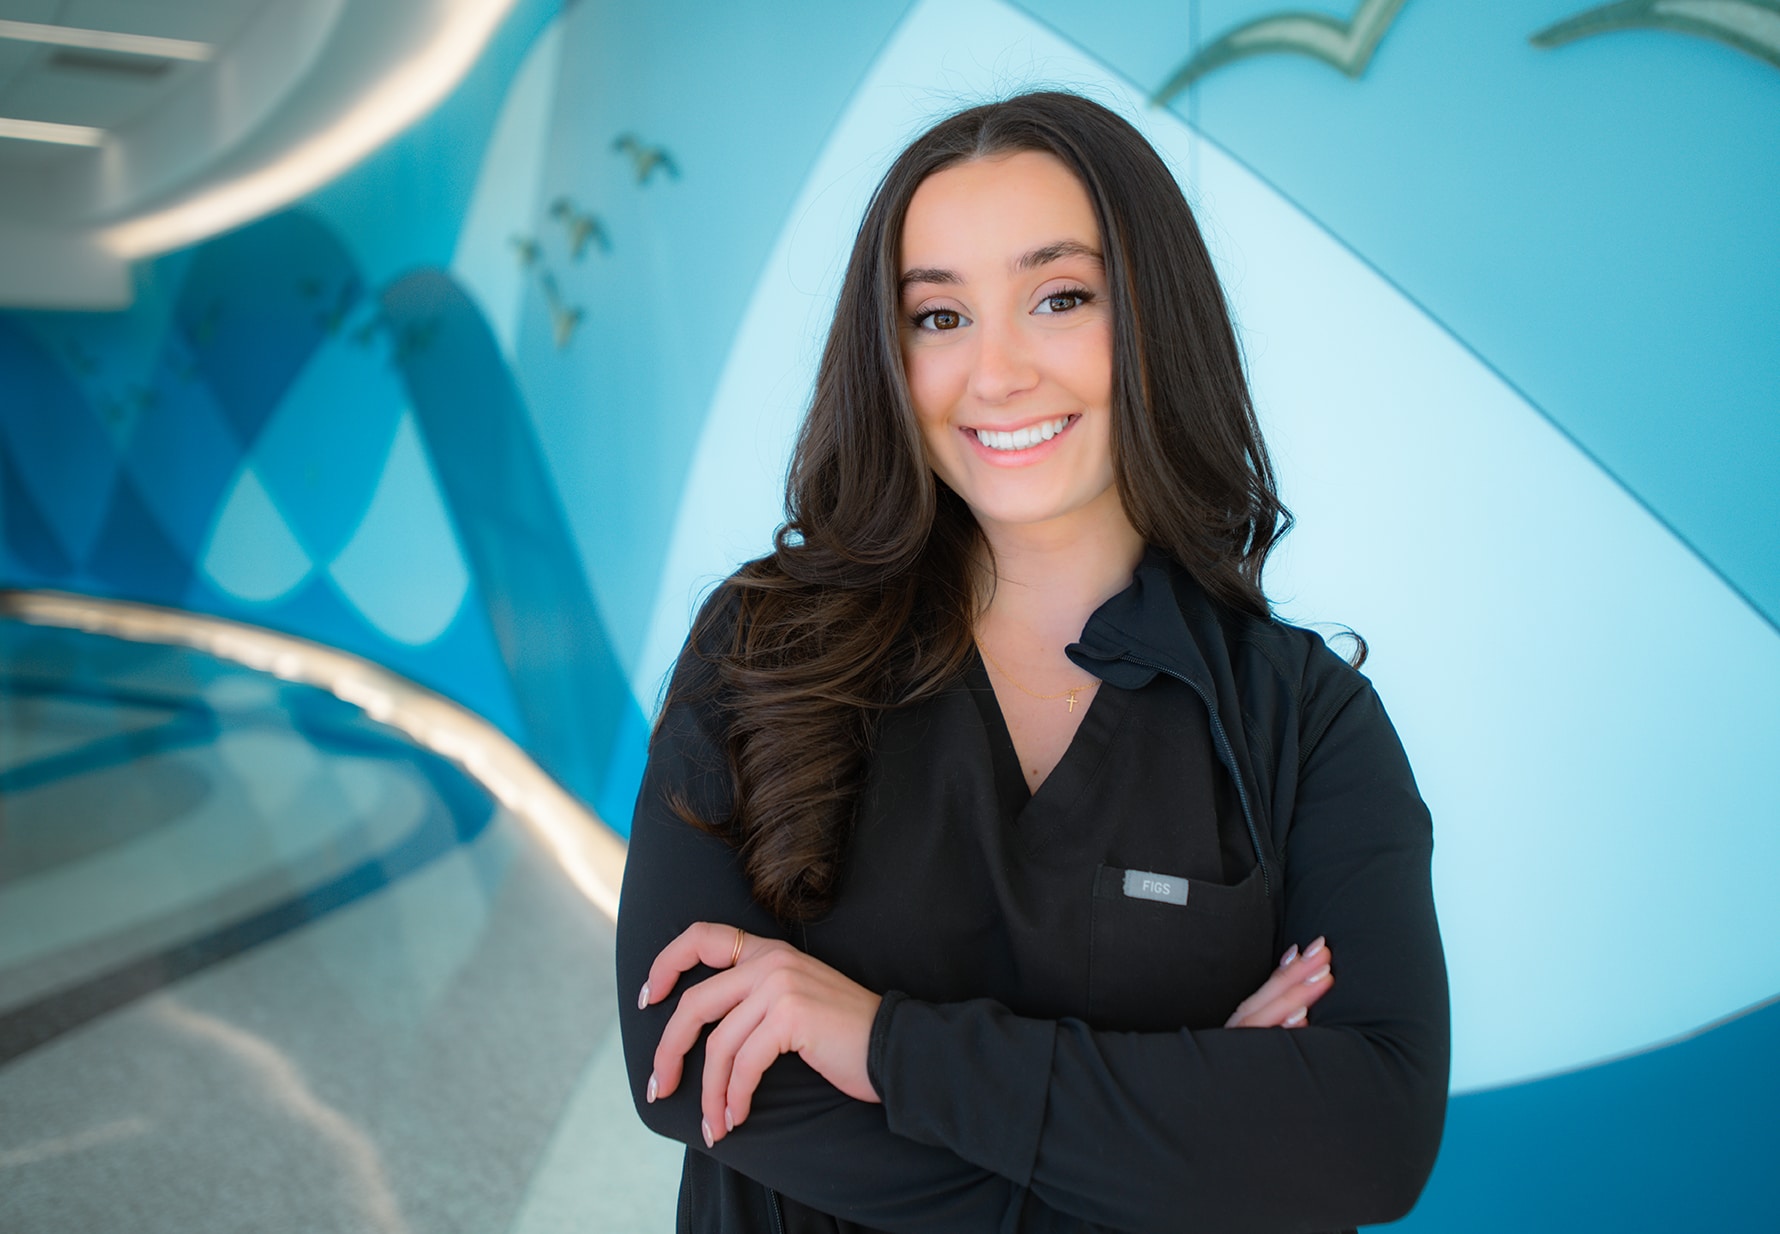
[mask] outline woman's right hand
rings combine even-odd
[[[1304,1027],[1308,1022],[1308,1010],[1333,987],[1332,953],[1321,936],[1300,952],[1295,943],[1282,958],[1280,965],[1264,984],[1239,1005],[1226,1022],[1226,1028]]]

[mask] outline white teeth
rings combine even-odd
[[[986,430],[975,430],[979,442],[989,448],[999,451],[1012,451],[1023,450],[1049,440],[1066,428],[1071,417],[1066,416],[1009,432]]]

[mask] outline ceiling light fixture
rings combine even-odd
[[[213,57],[214,49],[210,44],[192,41],[8,20],[0,20],[0,39],[56,45],[96,51],[193,61],[207,61]]]
[[[50,143],[93,147],[102,145],[107,137],[104,130],[86,126],[6,118],[0,118],[0,137]]]
[[[478,0],[455,4],[427,44],[407,60],[393,67],[355,106],[329,126],[293,147],[275,162],[214,187],[176,206],[114,225],[99,234],[100,244],[122,259],[134,259],[183,247],[270,213],[331,181],[432,110],[468,72],[516,0]]]

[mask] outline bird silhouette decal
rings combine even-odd
[[[597,244],[602,252],[610,252],[610,240],[603,224],[595,215],[578,211],[570,198],[565,196],[557,198],[549,210],[550,217],[562,223],[568,233],[571,257],[577,261],[581,260],[590,241]]]
[[[676,164],[667,150],[661,146],[645,146],[635,134],[627,133],[615,138],[612,150],[630,157],[637,184],[642,185],[647,184],[657,171],[664,172],[669,178],[678,179],[680,174]]]
[[[566,304],[561,296],[554,276],[546,270],[541,276],[540,281],[551,316],[554,342],[558,351],[566,348],[572,337],[574,331],[583,319],[584,313],[580,307]]]
[[[1152,96],[1152,105],[1163,106],[1206,74],[1240,59],[1276,53],[1292,53],[1312,56],[1356,79],[1363,74],[1376,49],[1407,0],[1362,0],[1347,22],[1320,13],[1278,12],[1235,27],[1192,55]]]
[[[380,334],[388,337],[390,348],[389,361],[393,364],[405,364],[431,349],[437,339],[440,325],[439,317],[433,316],[402,323],[398,329],[382,311],[375,311],[348,335],[352,343],[361,347],[370,347]]]
[[[316,313],[314,319],[317,326],[330,336],[337,334],[358,303],[361,289],[356,279],[349,278],[342,281],[331,304],[323,304]],[[326,289],[320,280],[313,278],[305,278],[298,283],[298,292],[307,300],[317,300],[322,298]]]
[[[1780,68],[1780,3],[1775,0],[1625,0],[1596,7],[1534,33],[1529,40],[1537,47],[1550,48],[1595,35],[1633,29],[1655,28],[1717,40]]]
[[[554,344],[558,350],[566,348],[576,328],[584,318],[583,310],[564,301],[554,274],[543,260],[542,247],[535,237],[514,235],[510,241],[522,268],[535,271],[551,317]],[[569,198],[557,199],[550,209],[551,216],[563,220],[569,228],[573,256],[578,260],[588,239],[593,239],[607,249],[603,228],[593,216],[577,214]]]
[[[393,341],[391,359],[397,364],[406,363],[430,349],[435,342],[439,329],[439,318],[427,317],[402,324]]]
[[[349,337],[353,344],[360,347],[370,347],[379,333],[387,328],[387,322],[381,313],[375,313],[352,331]]]

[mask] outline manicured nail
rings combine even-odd
[[[1324,947],[1325,939],[1320,936],[1303,952],[1304,959],[1310,959],[1321,953]]]
[[[646,1101],[651,1104],[656,1100],[658,1092],[658,1081],[656,1075],[652,1072],[647,1083],[646,1094]]]
[[[1283,969],[1291,964],[1298,954],[1298,946],[1294,943],[1282,956],[1279,963],[1279,967]]]
[[[734,1128],[734,1122],[732,1113],[729,1107],[725,1106],[724,1119],[726,1128],[726,1132],[733,1132]]]
[[[701,1127],[703,1138],[707,1148],[714,1148],[714,1138],[708,1120],[701,1119]]]
[[[1303,984],[1309,985],[1318,983],[1325,979],[1330,973],[1330,966],[1325,964],[1309,976],[1305,978]]]
[[[1294,1027],[1304,1021],[1307,1016],[1307,1008],[1301,1008],[1283,1022],[1283,1026],[1290,1027]]]
[[[646,981],[641,988],[638,998],[638,1006],[639,1010],[646,1009],[649,1004],[649,985]]]

